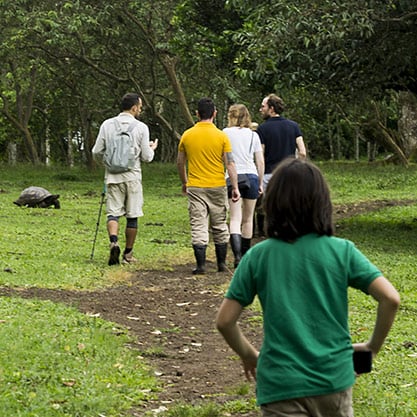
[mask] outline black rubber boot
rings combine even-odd
[[[192,272],[195,275],[200,274],[204,274],[205,272],[206,252],[207,245],[193,245],[193,248],[197,266]]]
[[[223,243],[221,244],[215,244],[215,250],[217,262],[218,270],[218,272],[225,272],[226,270],[226,263],[227,247],[228,243]]]
[[[243,257],[244,254],[250,249],[251,245],[251,239],[245,238],[242,237],[241,242],[242,240],[241,247],[241,256]]]
[[[241,259],[242,254],[241,251],[242,247],[242,243],[241,234],[230,234],[230,243],[234,257],[234,267],[236,268],[238,265]]]
[[[257,226],[258,236],[261,237],[265,236],[264,227],[264,223],[265,217],[263,214],[259,213],[257,213],[256,216],[256,220]]]

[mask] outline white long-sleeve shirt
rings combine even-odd
[[[117,117],[120,124],[127,130],[127,128],[132,122],[136,123],[136,127],[132,130],[132,136],[134,140],[135,164],[131,170],[121,173],[110,173],[106,170],[105,176],[106,184],[114,183],[116,184],[130,181],[138,179],[142,180],[141,161],[146,162],[151,162],[154,157],[154,151],[149,145],[149,137],[150,139],[149,129],[146,124],[136,119],[129,112],[122,112]],[[116,128],[112,118],[111,118],[104,121],[100,127],[96,141],[92,151],[93,158],[97,161],[101,163],[103,162],[103,157],[106,147],[106,138],[110,137],[116,133]]]

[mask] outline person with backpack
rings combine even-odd
[[[142,101],[138,93],[126,93],[121,100],[121,112],[118,116],[107,119],[101,124],[95,144],[92,150],[93,158],[105,165],[105,182],[107,190],[106,212],[107,218],[107,228],[110,241],[110,254],[108,264],[113,265],[120,264],[120,256],[121,252],[118,240],[119,220],[120,216],[126,216],[125,240],[125,247],[121,262],[129,264],[138,261],[133,256],[133,247],[137,236],[138,218],[143,216],[142,208],[143,202],[141,162],[151,162],[154,157],[154,152],[158,145],[158,139],[151,141],[148,126],[138,119],[142,109]]]

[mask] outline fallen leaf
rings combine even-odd
[[[71,387],[75,385],[76,383],[76,381],[74,380],[67,380],[69,381],[65,381],[61,382],[64,383],[62,384],[68,387]]]

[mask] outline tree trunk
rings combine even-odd
[[[327,124],[328,132],[329,146],[330,160],[333,161],[334,161],[334,154],[333,137],[331,119],[330,114],[331,113],[327,112]]]
[[[9,142],[8,147],[8,163],[13,166],[14,165],[16,164],[17,160],[17,145],[15,141],[11,141],[13,142]]]
[[[187,123],[190,127],[195,124],[191,113],[188,106],[185,96],[184,91],[178,78],[176,73],[175,64],[175,59],[166,55],[164,56],[160,56],[160,61],[164,68],[173,89],[178,103],[180,108]]]
[[[50,134],[49,119],[46,119],[45,138],[45,162],[46,166],[49,166],[51,161],[50,160],[50,152],[51,148],[50,143]]]
[[[355,126],[355,161],[358,162],[359,162],[360,158],[360,138],[359,127],[357,126]]]
[[[399,93],[399,103],[401,111],[401,115],[398,124],[400,146],[403,150],[406,157],[410,160],[417,161],[417,98],[413,93],[404,91]]]
[[[73,139],[71,126],[71,122],[70,118],[68,118],[67,135],[67,146],[68,144],[67,153],[67,162],[69,167],[72,168],[74,167],[73,145]]]
[[[37,149],[33,140],[33,138],[28,127],[26,126],[21,126],[21,128],[24,134],[24,140],[32,162],[36,165],[40,164],[40,161]]]

